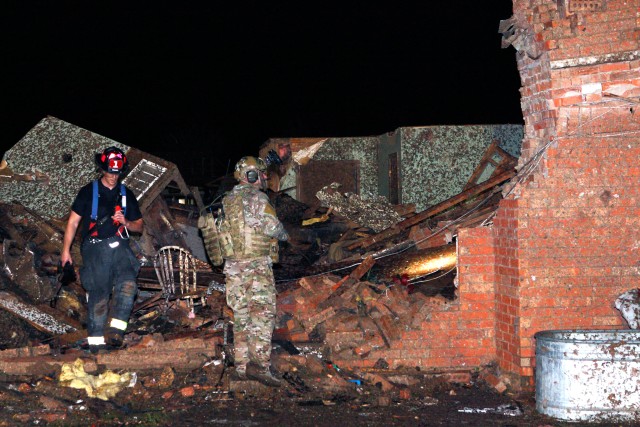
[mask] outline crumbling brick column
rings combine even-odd
[[[620,0],[514,0],[514,14],[503,40],[515,48],[522,85],[521,100],[525,129],[518,179],[508,187],[494,222],[493,231],[496,242],[495,286],[496,292],[496,352],[499,365],[503,371],[520,377],[522,387],[534,386],[535,345],[534,334],[539,331],[553,329],[601,329],[627,327],[611,303],[618,294],[640,285],[640,107],[640,2]]]

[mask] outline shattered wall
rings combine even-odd
[[[130,147],[58,119],[50,116],[43,119],[17,143],[5,153],[4,157],[13,173],[24,174],[40,171],[46,176],[46,181],[41,182],[31,181],[13,181],[0,183],[0,200],[7,201],[16,200],[48,219],[61,218],[66,215],[77,193],[82,186],[99,176],[95,169],[89,166],[94,165],[94,153],[107,146],[116,146],[127,152]]]
[[[378,186],[377,179],[378,168],[377,159],[377,152],[376,148],[378,143],[378,137],[355,137],[351,138],[328,138],[315,155],[313,160],[356,160],[360,163],[359,184],[360,195],[363,199],[367,199],[377,195]]]
[[[379,137],[378,152],[378,194],[387,198],[391,203],[398,204],[402,202],[402,182],[399,164],[401,149],[401,142],[398,132],[390,132]],[[392,165],[392,157],[395,164]],[[393,176],[396,173],[397,177]]]
[[[400,128],[396,132],[400,141],[401,151],[402,203],[416,203],[416,210],[420,211],[460,193],[479,163],[486,149],[494,139],[500,140],[499,146],[510,154],[517,158],[520,154],[520,145],[522,141],[523,129],[521,125],[466,125],[464,126],[437,126]]]
[[[393,203],[414,203],[418,212],[461,192],[479,163],[487,148],[493,140],[499,140],[499,146],[514,157],[519,157],[523,133],[522,125],[501,124],[497,125],[435,126],[425,127],[404,127],[380,136],[323,139],[315,142],[321,147],[312,155],[313,160],[351,160],[359,162],[359,195],[365,200],[377,195],[387,197]],[[289,188],[295,186],[298,168],[291,166],[279,181],[280,188]],[[272,139],[264,146],[261,153],[276,143],[284,139]],[[398,192],[396,201],[391,193],[395,188]],[[397,164],[390,167],[392,156]],[[300,194],[289,194],[300,200]],[[332,184],[326,181],[323,186]]]
[[[532,389],[535,385],[535,332],[556,329],[626,329],[626,324],[613,303],[618,295],[640,285],[640,196],[638,159],[640,155],[640,3],[617,0],[593,2],[562,0],[514,0],[514,15],[504,27],[503,47],[514,48],[521,79],[521,103],[525,125],[517,176],[503,187],[503,199],[491,226],[458,230],[458,290],[456,301],[433,301],[433,307],[423,315],[420,330],[403,332],[402,345],[396,349],[399,365],[406,355],[426,367],[477,366],[494,359],[513,388]],[[441,192],[455,195],[458,181],[446,168],[461,170],[468,167],[465,148],[456,146],[462,135],[472,145],[482,145],[485,130],[471,127],[402,128],[403,191],[441,186]],[[445,177],[454,183],[426,180],[420,168],[427,163],[430,176]],[[464,155],[454,163],[440,153],[459,151]]]
[[[495,243],[494,251],[461,265],[461,283],[465,283],[464,271],[489,258],[495,259],[491,279],[495,277],[496,305],[496,353],[500,368],[519,377],[523,386],[534,387],[535,332],[552,329],[605,329],[626,327],[612,303],[621,292],[640,286],[640,195],[638,163],[640,156],[640,116],[637,111],[640,100],[640,33],[638,1],[610,0],[587,2],[568,0],[515,0],[510,30],[505,31],[503,41],[514,46],[522,83],[521,102],[525,123],[525,134],[516,185],[505,189],[505,197],[494,221],[493,234],[482,240]],[[481,286],[493,284],[487,279]]]

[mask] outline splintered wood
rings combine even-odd
[[[33,306],[20,301],[16,296],[6,292],[0,292],[0,307],[10,312],[27,321],[38,330],[55,335],[65,334],[76,331],[74,327],[58,320],[53,316]]]

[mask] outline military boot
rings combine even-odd
[[[234,371],[231,373],[229,378],[233,381],[245,381],[249,378],[247,378],[246,370],[246,366],[237,366],[239,367],[235,367]]]
[[[248,378],[258,381],[263,384],[270,387],[281,387],[281,381],[272,375],[268,368],[263,368],[256,365],[250,362],[247,366],[246,374]]]

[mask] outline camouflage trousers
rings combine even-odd
[[[271,260],[268,256],[250,260],[226,260],[224,270],[226,277],[226,300],[234,315],[233,333],[234,337],[234,364],[238,370],[245,370],[248,362],[252,362],[265,369],[270,368],[270,359],[272,347],[271,340],[275,325],[276,307],[276,292]]]

